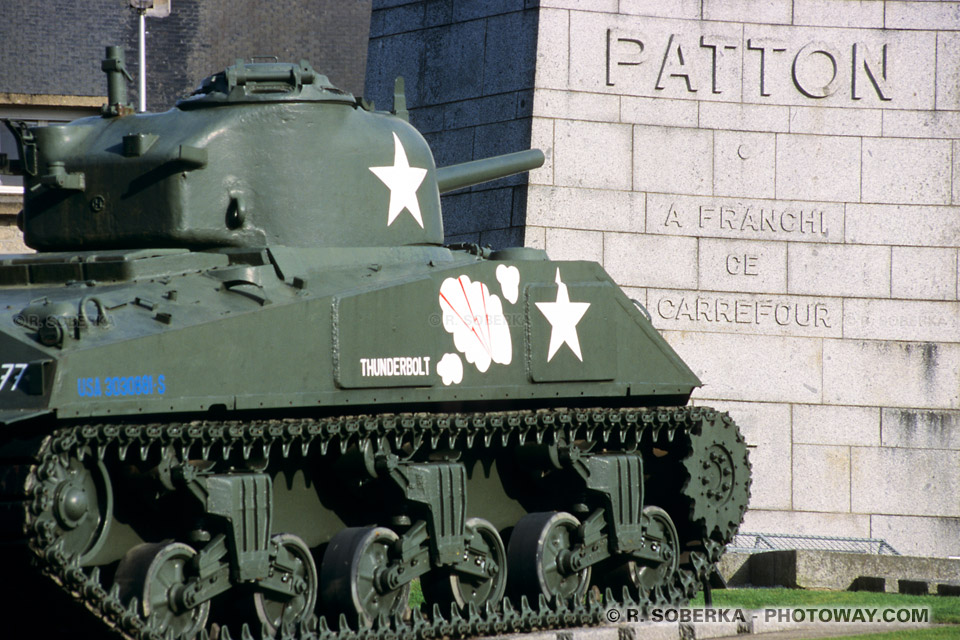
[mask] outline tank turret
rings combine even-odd
[[[26,192],[22,223],[26,244],[40,251],[169,247],[185,248],[294,246],[331,247],[438,245],[444,241],[439,193],[535,168],[544,162],[542,152],[532,151],[437,170],[427,143],[415,128],[393,114],[369,110],[364,102],[338,89],[307,63],[238,62],[205,80],[194,93],[163,114],[135,114],[126,104],[124,77],[129,78],[119,48],[109,47],[102,67],[108,76],[109,100],[101,115],[67,124],[29,129],[8,124],[19,142]],[[400,88],[395,112],[406,113]]]

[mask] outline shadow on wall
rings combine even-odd
[[[432,148],[438,167],[521,150],[529,148],[537,38],[537,9],[511,10],[502,8],[503,3],[440,3],[423,1],[396,6],[388,0],[374,0],[371,20],[365,96],[380,109],[391,109],[395,77],[404,76],[411,123],[423,133]],[[524,245],[526,173],[445,195],[442,200],[446,242],[477,242],[498,248]]]

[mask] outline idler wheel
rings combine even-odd
[[[577,518],[567,512],[540,512],[528,514],[519,520],[510,537],[507,553],[511,589],[516,596],[526,595],[533,603],[542,595],[550,599],[556,596],[565,600],[573,598],[578,601],[583,597],[590,583],[591,567],[586,567],[578,570],[567,561],[576,545],[580,523]]]
[[[38,521],[35,527],[49,537],[49,542],[62,541],[64,555],[78,559],[81,565],[88,564],[97,554],[105,542],[110,526],[113,508],[113,493],[107,470],[102,462],[89,460],[84,462],[74,458],[66,459],[58,457],[50,459],[41,466],[40,474],[43,479],[43,487],[40,492]]]
[[[421,584],[425,598],[428,602],[439,604],[444,608],[453,602],[462,609],[472,603],[482,609],[486,603],[498,604],[504,596],[507,583],[507,556],[504,544],[496,528],[489,521],[479,518],[472,518],[466,521],[465,529],[470,536],[466,548],[466,553],[475,570],[482,575],[463,572],[447,567],[432,570],[421,578]]]
[[[342,613],[348,616],[359,615],[361,622],[369,627],[380,614],[390,616],[400,613],[408,604],[410,589],[409,582],[391,589],[382,579],[390,564],[391,549],[400,537],[392,530],[381,527],[357,527],[343,529],[333,537],[328,545],[321,563],[320,578],[321,597],[326,613],[337,615]]]
[[[184,543],[146,543],[135,546],[125,554],[117,569],[115,581],[119,588],[121,601],[125,604],[132,598],[140,599],[143,615],[147,622],[163,636],[170,633],[176,638],[192,638],[205,626],[210,610],[210,600],[194,606],[183,602],[182,593],[190,577],[190,561],[197,554],[194,549]]]
[[[298,594],[291,598],[285,598],[273,592],[262,591],[254,594],[254,604],[258,618],[273,636],[285,624],[298,624],[305,621],[313,612],[316,603],[318,591],[318,578],[316,566],[309,548],[300,538],[292,534],[280,534],[272,537],[272,543],[277,547],[278,557],[273,566],[273,572],[282,567],[281,581],[285,583],[292,582]]]

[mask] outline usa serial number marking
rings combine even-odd
[[[157,376],[149,375],[118,377],[86,377],[77,379],[77,389],[79,397],[123,397],[130,396],[163,395],[166,389],[165,382],[165,376],[162,374]]]
[[[28,367],[28,363],[2,363],[0,366],[0,391],[4,390],[12,379],[13,381],[8,390],[15,391],[22,379]]]

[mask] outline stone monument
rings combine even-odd
[[[642,302],[663,334],[705,382],[694,401],[727,409],[742,426],[750,446],[755,475],[751,504],[742,531],[883,538],[903,554],[960,556],[960,303],[957,296],[960,224],[960,3],[868,0],[503,0],[486,2],[374,0],[366,93],[388,108],[394,75],[405,75],[412,121],[432,141],[441,165],[532,146],[545,150],[546,165],[530,174],[444,197],[448,240],[544,247],[553,259],[598,260],[631,297]]]

